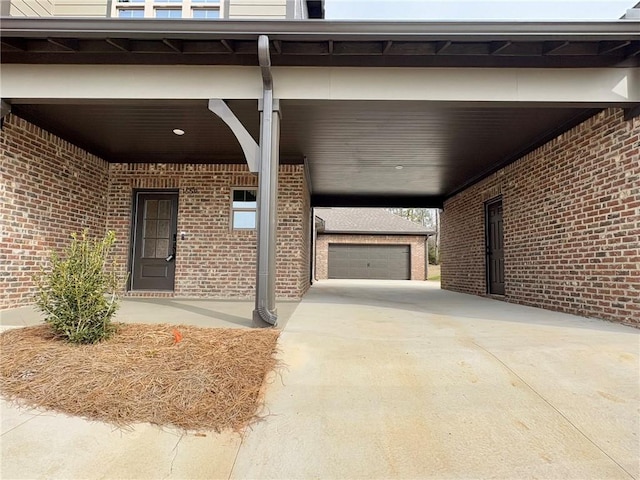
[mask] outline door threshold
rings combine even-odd
[[[171,297],[175,296],[175,291],[159,290],[129,290],[124,295],[125,297],[142,296],[160,296]]]

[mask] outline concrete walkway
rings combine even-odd
[[[251,328],[254,301],[235,300],[184,299],[174,298],[128,298],[123,299],[114,319],[116,321],[131,323],[152,323],[185,324],[206,327],[229,328]],[[16,327],[34,325],[42,323],[42,315],[32,306],[0,311],[0,327]],[[277,303],[279,320],[284,326],[300,302],[291,300],[282,300]]]
[[[438,290],[433,282],[324,281],[316,284],[292,315],[280,339],[285,371],[268,386],[266,400],[270,415],[241,436],[233,434],[183,435],[149,426],[136,426],[130,431],[120,431],[104,425],[42,412],[26,412],[2,405],[2,478],[234,478],[238,479],[449,478],[639,478],[640,332],[633,328]],[[155,317],[155,307],[149,303],[148,313]]]

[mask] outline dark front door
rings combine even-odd
[[[173,290],[174,286],[177,228],[177,216],[178,194],[171,192],[155,192],[151,193],[137,192],[135,201],[134,244],[132,264],[132,270],[131,289],[136,290]]]
[[[504,274],[504,246],[503,223],[503,212],[502,201],[498,200],[487,204],[486,210],[487,224],[487,267],[488,293],[492,294],[505,295]]]

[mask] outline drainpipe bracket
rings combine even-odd
[[[281,118],[280,102],[279,99],[274,98],[272,101],[273,103],[272,111],[274,112],[278,112]],[[264,110],[264,102],[262,98],[258,100],[258,108],[259,112],[263,112]]]

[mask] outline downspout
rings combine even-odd
[[[311,220],[312,236],[311,240],[312,244],[311,269],[311,274],[310,283],[312,286],[316,279],[316,260],[317,250],[316,246],[317,242],[317,232],[316,223],[315,208],[311,208]]]
[[[428,280],[429,270],[429,247],[428,243],[429,239],[429,235],[428,234],[425,238],[424,246],[425,254],[425,276],[424,281]]]
[[[258,54],[263,83],[263,96],[261,104],[260,157],[258,198],[257,199],[258,219],[257,232],[258,236],[256,298],[255,309],[253,313],[253,325],[259,327],[275,326],[277,322],[277,311],[275,305],[275,274],[278,172],[279,156],[279,107],[273,97],[273,82],[269,49],[269,38],[265,35],[261,35],[258,40]]]

